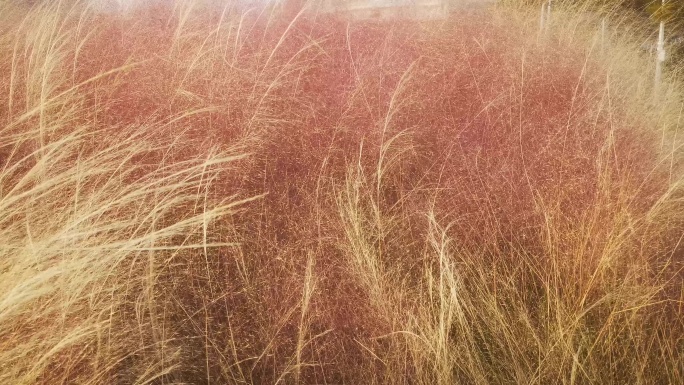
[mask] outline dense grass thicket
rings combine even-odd
[[[306,12],[285,17],[275,8],[204,7],[200,2],[179,0],[122,14],[95,14],[84,4],[53,0],[30,6],[0,1],[0,384],[684,384],[684,169],[680,126],[683,107],[677,84],[663,84],[654,96],[651,62],[618,30],[607,39],[567,13],[540,35],[537,13],[506,9],[457,13],[443,21],[352,21]]]

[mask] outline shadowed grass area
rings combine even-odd
[[[200,383],[415,384],[625,384],[676,384],[684,381],[683,246],[684,205],[679,85],[672,80],[654,97],[651,63],[635,42],[621,37],[622,25],[607,38],[585,17],[568,13],[540,34],[537,15],[506,8],[455,14],[445,21],[350,21],[309,11],[286,17],[276,8],[209,7],[189,0],[137,9],[127,15],[93,13],[85,4],[54,1],[29,8],[0,2],[7,23],[0,27],[0,305],[0,383],[167,384]]]

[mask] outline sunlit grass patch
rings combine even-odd
[[[582,19],[561,20],[542,35],[535,16],[508,9],[454,14],[446,21],[350,21],[305,12],[284,17],[275,9],[204,8],[189,1],[140,9],[124,16],[95,14],[78,4],[55,2],[12,17],[0,47],[0,239],[0,381],[8,383],[371,383],[411,384],[496,383],[679,383],[682,379],[682,175],[679,85],[673,82],[654,100],[651,66],[634,42],[611,37],[610,45]]]

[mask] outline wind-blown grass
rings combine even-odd
[[[447,21],[352,22],[308,12],[284,16],[275,8],[207,7],[183,1],[139,9],[125,16],[95,14],[81,3],[49,2],[29,9],[2,2],[0,12],[9,16],[0,44],[0,194],[0,383],[151,383],[566,384],[681,383],[684,378],[682,267],[684,215],[679,86],[672,81],[654,102],[651,66],[633,42],[600,35],[579,17],[561,19],[540,35],[537,16],[509,9],[455,14]]]

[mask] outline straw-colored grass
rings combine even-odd
[[[96,14],[86,3],[54,0],[29,6],[17,1],[0,4],[0,88],[0,384],[297,384],[680,384],[684,382],[684,232],[684,182],[680,119],[684,107],[675,71],[658,88],[653,85],[653,64],[633,34],[636,21],[612,18],[607,35],[590,15],[562,9],[546,30],[540,30],[537,12],[508,8],[457,13],[445,21],[348,21],[310,11],[282,15],[277,7],[247,9],[231,2],[222,8],[187,0],[145,7],[124,14]]]

